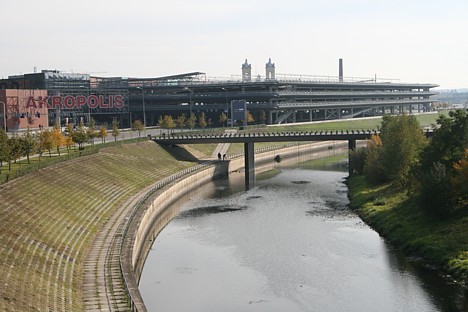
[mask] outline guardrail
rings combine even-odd
[[[200,171],[208,168],[219,161],[214,160],[212,161],[208,161],[199,165],[183,170],[177,173],[165,178],[156,184],[149,190],[135,203],[129,216],[124,222],[126,222],[123,232],[120,238],[120,249],[119,251],[122,259],[123,249],[123,242],[128,233],[130,225],[139,210],[148,199],[151,196],[158,190],[162,188],[172,182],[182,177],[197,171]],[[122,261],[120,261],[120,273],[124,282],[124,287],[127,297],[129,300],[129,305],[132,312],[139,312],[138,307],[135,301],[136,301],[128,287],[128,281],[126,276],[124,272]]]

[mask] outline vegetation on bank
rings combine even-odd
[[[109,217],[121,203],[148,185],[196,164],[192,162],[178,161],[166,150],[150,141],[101,148],[91,155],[63,162],[9,182],[0,186],[0,281],[0,311],[28,311],[32,310],[49,311],[83,311],[83,295],[82,291],[84,263],[95,236]]]
[[[51,131],[41,129],[38,133],[33,133],[28,129],[22,136],[14,135],[9,139],[4,131],[0,128],[0,184],[10,181],[14,179],[61,162],[97,153],[103,148],[138,142],[146,141],[148,138],[135,138],[122,141],[115,141],[99,144],[89,143],[86,147],[83,142],[88,142],[90,138],[90,134],[86,134],[81,126],[77,131],[71,130],[66,136],[55,128]],[[43,155],[46,147],[50,149],[46,156]],[[76,142],[82,142],[77,149]],[[108,135],[104,130],[104,136]],[[79,139],[76,138],[83,137]]]
[[[428,140],[421,134],[417,121],[411,116],[384,117],[381,128],[381,134],[369,141],[366,149],[359,149],[350,154],[351,168],[360,175],[352,175],[348,181],[350,192],[351,207],[358,210],[362,218],[388,239],[409,252],[419,255],[442,267],[462,280],[466,282],[468,277],[468,117],[464,111],[455,111],[446,116],[440,116],[433,136]]]
[[[356,210],[364,221],[376,230],[382,236],[395,245],[403,249],[407,254],[420,257],[442,269],[455,279],[464,283],[468,283],[468,213],[460,211],[445,219],[434,218],[423,211],[411,191],[403,188],[395,188],[392,183],[387,183],[376,185],[367,182],[363,176],[353,175],[347,181],[349,191],[350,207]]]

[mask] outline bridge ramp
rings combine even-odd
[[[222,155],[227,154],[227,150],[228,151],[231,144],[232,143],[219,143],[218,145],[213,152],[211,157],[214,159],[217,159],[218,157],[218,153],[220,153]],[[228,129],[230,130],[225,130],[226,133],[235,133],[238,131],[234,129]]]

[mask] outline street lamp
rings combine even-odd
[[[143,117],[144,133],[146,137],[146,113],[145,106],[144,93],[144,89],[141,87],[137,87],[138,90],[139,88],[142,92],[142,99],[143,113]]]
[[[90,125],[91,121],[91,116],[90,107],[88,103],[87,107],[88,105],[88,126]],[[79,86],[80,89],[85,91],[87,96],[89,96],[89,89],[87,89],[87,91],[85,86]]]
[[[3,106],[3,121],[5,132],[7,131],[6,118],[7,111],[6,110],[6,103],[2,101],[0,101],[1,104],[2,102]]]
[[[227,120],[229,120],[229,113],[228,100],[227,89],[223,87],[224,88],[220,88],[224,91],[225,91],[226,103],[226,108]]]

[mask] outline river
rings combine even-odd
[[[259,176],[255,187],[245,191],[242,174],[231,174],[229,178],[212,182],[183,197],[172,209],[181,209],[180,214],[168,224],[155,240],[146,261],[140,282],[140,290],[149,311],[256,311],[260,312],[289,311],[463,311],[467,304],[463,289],[441,277],[434,271],[414,259],[407,258],[386,242],[347,208],[346,168],[313,170],[306,164],[289,167],[278,166],[274,171]]]

